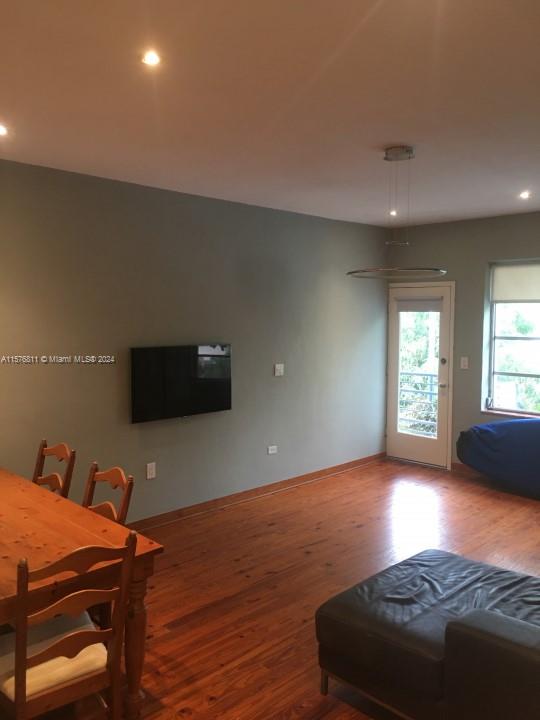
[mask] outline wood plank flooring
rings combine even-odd
[[[428,547],[437,547],[532,574],[540,574],[540,502],[499,492],[480,480],[453,473],[390,461],[378,461],[370,465],[250,501],[147,529],[145,533],[166,546],[148,592],[149,622],[144,687],[147,694],[143,707],[143,720],[361,720],[376,715],[352,692],[331,684],[328,697],[319,696],[319,679],[313,617],[316,608],[328,597],[379,570]],[[73,709],[51,714],[50,719],[102,720],[103,715],[89,701]]]

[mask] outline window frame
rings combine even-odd
[[[535,304],[540,305],[540,300],[531,300],[527,301],[519,300],[493,301],[493,280],[495,268],[509,266],[517,264],[535,264],[540,266],[540,260],[532,259],[525,262],[521,261],[494,263],[490,265],[489,288],[489,348],[487,390],[484,410],[490,412],[528,417],[540,417],[540,412],[529,410],[522,410],[515,408],[499,407],[494,404],[494,387],[496,375],[508,377],[533,378],[540,380],[540,373],[519,373],[495,371],[495,347],[497,340],[518,341],[540,340],[539,336],[519,338],[495,335],[497,304]]]

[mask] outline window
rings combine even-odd
[[[489,384],[487,407],[491,409],[528,414],[540,414],[540,262],[493,265],[491,281],[491,321],[490,344]]]

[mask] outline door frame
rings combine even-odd
[[[449,321],[450,325],[449,332],[448,373],[448,408],[447,437],[447,449],[446,468],[450,471],[452,467],[453,447],[452,443],[453,437],[453,406],[454,384],[454,335],[455,313],[455,281],[444,280],[442,281],[433,280],[435,281],[411,282],[404,282],[400,283],[394,282],[388,283],[388,291],[392,289],[409,288],[422,288],[437,287],[449,289],[450,293]],[[388,363],[389,337],[387,333],[386,389],[388,394]],[[386,406],[385,440],[387,436],[388,420],[388,398],[387,396]],[[389,321],[390,305],[390,293],[388,292],[387,305],[388,332],[390,325]]]

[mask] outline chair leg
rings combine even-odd
[[[122,689],[121,690],[120,677],[118,681],[113,683],[110,689],[109,702],[109,720],[122,720],[123,714]]]
[[[328,675],[325,670],[321,669],[320,691],[323,696],[326,696],[328,693]]]

